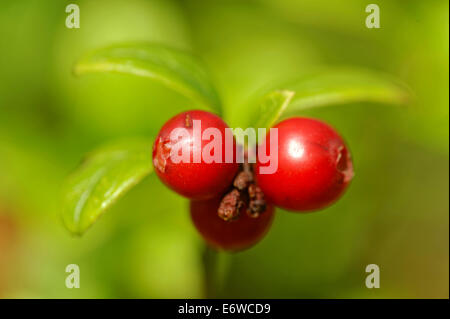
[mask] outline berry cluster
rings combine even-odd
[[[318,210],[330,205],[341,196],[353,177],[353,168],[350,154],[343,140],[333,128],[318,120],[296,117],[285,120],[277,124],[277,170],[272,174],[262,174],[259,168],[265,165],[256,157],[256,164],[250,164],[245,156],[245,162],[238,164],[235,155],[231,161],[225,158],[226,137],[227,124],[219,117],[209,112],[195,110],[178,114],[167,122],[161,129],[155,141],[153,149],[153,162],[156,173],[163,183],[176,192],[190,199],[190,210],[192,221],[203,238],[211,245],[220,249],[236,251],[250,247],[259,241],[268,231],[274,216],[274,205],[288,210],[303,212]],[[173,161],[174,148],[182,145],[188,146],[188,161]],[[221,133],[213,136],[220,139],[221,149],[210,149],[208,138],[204,140],[204,135],[209,136],[211,127]],[[205,160],[202,156],[205,152],[218,151],[222,160],[216,161]],[[270,149],[272,129],[260,145],[267,150]],[[193,129],[193,121],[201,121],[201,131],[196,133]],[[171,134],[178,129],[183,129],[187,133],[176,138]],[[236,143],[233,137],[231,145],[235,150]]]

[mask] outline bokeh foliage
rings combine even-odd
[[[366,1],[354,0],[343,3],[329,0],[311,1],[278,0],[230,1],[179,0],[77,1],[81,10],[81,29],[65,29],[65,4],[47,0],[4,1],[0,4],[0,275],[0,297],[101,297],[202,297],[204,293],[203,244],[190,223],[186,201],[163,187],[155,176],[151,176],[121,200],[82,238],[71,238],[59,222],[61,181],[79,164],[85,153],[113,139],[137,136],[154,136],[166,119],[180,111],[198,107],[193,102],[157,83],[121,74],[95,74],[76,79],[72,74],[72,64],[85,52],[118,42],[151,41],[195,52],[208,66],[223,100],[223,114],[232,128],[246,122],[252,115],[244,107],[254,92],[273,83],[301,77],[310,73],[345,66],[369,68],[393,75],[406,83],[415,95],[409,107],[397,108],[375,104],[349,105],[307,110],[303,114],[326,120],[338,129],[349,143],[355,162],[356,177],[348,192],[338,204],[317,214],[297,215],[280,211],[267,238],[250,250],[231,256],[223,297],[389,298],[448,297],[448,135],[448,55],[448,1],[378,1],[381,11],[381,30],[370,30],[364,27]],[[365,266],[370,263],[381,265],[381,289],[369,290],[364,287]],[[69,290],[64,285],[66,264],[79,263],[82,272],[81,288]]]

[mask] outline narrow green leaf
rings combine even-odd
[[[263,97],[258,109],[259,115],[258,113],[255,117],[257,120],[254,127],[257,128],[270,128],[285,111],[295,94],[295,91],[283,90],[278,90],[269,93]]]
[[[66,227],[72,234],[81,235],[119,198],[148,175],[152,172],[151,154],[152,142],[145,139],[134,139],[115,143],[102,148],[88,155],[77,170],[67,179],[63,189],[63,205],[62,218]]]
[[[218,94],[214,88],[206,70],[202,64],[196,57],[185,52],[173,49],[156,44],[142,43],[137,43],[133,44],[120,44],[97,50],[90,53],[81,58],[74,66],[74,73],[78,75],[97,72],[115,72],[151,78],[161,83],[216,113],[221,114],[221,103]]]
[[[285,86],[283,90],[276,90],[264,95],[262,99],[257,103],[253,104],[255,109],[252,126],[269,128],[281,118],[294,115],[299,114],[304,110],[312,108],[363,102],[396,105],[404,104],[408,101],[410,94],[409,90],[403,85],[387,76],[375,72],[351,69],[341,69],[308,77]]]
[[[288,86],[297,93],[287,109],[287,113],[295,113],[299,111],[311,108],[342,104],[365,102],[399,105],[406,103],[410,94],[405,86],[396,81],[390,77],[375,72],[351,69],[353,70],[339,70],[311,77]]]

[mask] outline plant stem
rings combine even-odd
[[[229,255],[223,252],[220,252],[206,245],[203,256],[203,261],[205,273],[205,292],[206,298],[218,298],[222,292],[224,286],[229,264]]]

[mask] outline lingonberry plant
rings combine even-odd
[[[333,128],[322,122],[314,119],[295,117],[283,121],[275,126],[276,138],[272,138],[272,129],[262,143],[262,150],[276,150],[277,170],[269,175],[259,168],[263,165],[257,155],[254,169],[249,162],[246,153],[246,160],[241,166],[241,171],[237,174],[238,164],[234,161],[226,164],[225,157],[225,134],[226,124],[216,115],[202,111],[186,111],[172,118],[163,126],[153,146],[153,165],[158,176],[170,188],[192,200],[190,205],[191,215],[195,225],[205,240],[213,246],[226,250],[239,250],[249,247],[262,238],[269,226],[273,211],[273,205],[293,211],[311,211],[323,208],[331,204],[341,196],[353,177],[353,166],[350,154],[343,140]],[[202,133],[211,128],[217,129],[220,149],[209,148],[210,142],[206,143]],[[205,148],[210,152],[217,151],[220,155],[215,161],[205,162]],[[205,123],[196,134],[193,122]],[[188,150],[183,157],[179,152],[184,148]],[[227,146],[235,149],[234,141]],[[272,148],[268,144],[276,142],[276,147]],[[179,129],[185,133],[180,134]]]
[[[238,110],[243,113],[244,128],[278,128],[278,166],[274,174],[260,174],[261,156],[256,155],[256,165],[249,156],[243,163],[223,161],[227,124],[222,112],[224,107],[202,63],[191,54],[155,44],[120,44],[89,53],[77,62],[74,69],[76,75],[97,72],[115,72],[150,78],[189,98],[194,104],[184,112],[169,119],[155,138],[141,138],[112,143],[89,154],[78,168],[66,181],[64,190],[62,220],[71,233],[81,235],[120,197],[154,171],[164,184],[179,194],[190,198],[190,211],[193,223],[206,242],[218,249],[235,251],[250,247],[262,238],[269,228],[274,215],[274,206],[294,211],[309,211],[324,208],[339,199],[353,177],[353,165],[347,145],[335,130],[326,124],[317,120],[298,117],[306,109],[359,102],[401,104],[406,102],[409,93],[404,86],[387,77],[372,71],[353,69],[333,69],[276,87],[261,94]],[[203,137],[209,128],[219,130],[222,148],[211,150]],[[171,155],[177,143],[189,146],[189,163],[176,160]],[[220,151],[219,161],[204,160],[202,154]],[[196,119],[202,122],[201,137],[196,136],[192,128]],[[171,131],[184,128],[186,134],[172,141]],[[266,138],[259,136],[260,145],[269,145],[271,133]],[[245,150],[250,145],[237,145]],[[167,109],[167,118],[174,114]],[[232,138],[232,148],[237,142]]]
[[[295,211],[309,211],[321,209],[329,205],[338,199],[349,184],[353,176],[353,166],[349,150],[343,140],[333,128],[322,122],[314,119],[294,117],[283,121],[275,126],[278,130],[278,170],[273,174],[260,174],[258,169],[261,164],[257,161],[256,168],[256,180],[268,200],[279,207]],[[263,144],[270,144],[270,130]]]
[[[239,218],[225,221],[217,217],[217,213],[222,199],[220,196],[209,200],[195,201],[190,201],[190,212],[193,223],[198,231],[207,243],[216,248],[231,251],[237,251],[248,248],[255,244],[262,239],[269,229],[274,215],[274,207],[271,205],[267,205],[261,215],[256,218],[247,213],[248,204],[244,204],[239,207]]]
[[[153,148],[153,162],[156,173],[162,182],[179,194],[192,199],[206,199],[218,196],[228,188],[238,170],[238,164],[235,160],[226,164],[225,153],[226,124],[218,115],[203,111],[195,110],[181,113],[172,118],[164,124],[155,140]],[[207,160],[204,155],[211,152],[208,148],[209,143],[202,138],[211,128],[215,128],[219,134],[221,150],[218,158],[214,161]],[[197,121],[199,125],[199,133],[194,132],[194,125]],[[183,148],[188,149],[184,159],[182,152]],[[235,148],[234,138],[230,147]]]

